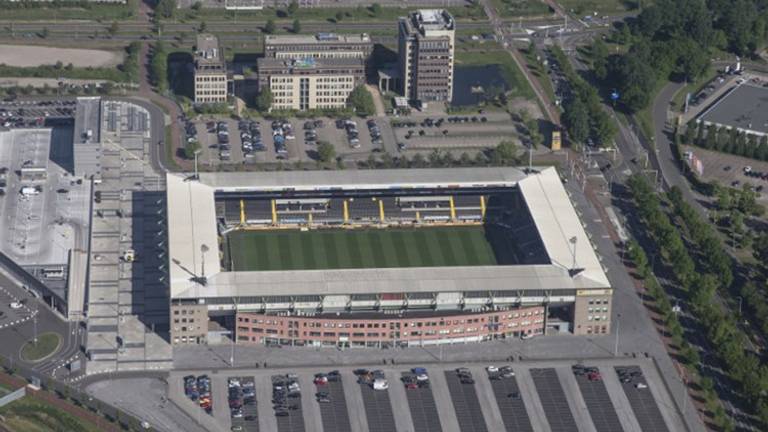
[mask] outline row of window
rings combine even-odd
[[[202,75],[204,76],[197,75],[195,78],[196,83],[203,82],[218,82],[218,83],[227,81],[226,76],[222,75],[223,76],[212,76]]]
[[[608,320],[608,316],[606,315],[589,315],[588,317],[588,321],[606,321]]]
[[[599,308],[601,307],[591,308],[592,307],[588,308],[588,313],[597,313],[601,312],[606,313],[608,312],[608,308],[606,307]]]
[[[587,326],[586,328],[587,334],[606,334],[607,332],[607,326],[603,325],[604,326]]]

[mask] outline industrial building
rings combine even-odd
[[[206,103],[223,103],[227,101],[228,87],[227,71],[225,62],[216,36],[209,34],[197,34],[194,61],[194,101],[199,104]]]
[[[398,45],[400,82],[403,88],[403,95],[412,102],[423,105],[432,102],[450,103],[452,97],[454,77],[455,21],[448,11],[426,9],[412,12],[408,17],[400,17],[398,25]]]
[[[696,120],[707,126],[712,125],[729,129],[735,129],[741,132],[759,137],[768,136],[768,88],[745,83],[736,86],[725,95],[720,98],[700,115]]]
[[[243,343],[354,347],[385,347],[468,342],[566,332],[581,335],[610,333],[612,288],[554,167],[531,171],[513,168],[459,168],[451,169],[274,172],[270,173],[201,173],[198,180],[168,173],[167,180],[168,235],[171,333],[172,344],[216,343],[225,335]],[[465,251],[463,231],[453,238],[435,237],[444,256],[456,250],[470,260],[459,266],[443,266],[422,256],[416,248],[393,258],[392,252],[404,249],[383,236],[393,230],[411,230],[415,239],[435,229],[483,231],[497,258],[495,263],[471,262],[475,255]],[[358,264],[322,267],[335,257],[322,257],[324,264],[310,263],[312,256],[297,257],[284,245],[309,238],[314,233],[328,233],[337,245],[319,245],[330,255],[339,254]],[[226,242],[235,232],[248,238],[253,233],[268,237],[269,247],[255,248],[249,263],[234,263]],[[338,247],[345,237],[360,233],[387,240],[370,249],[353,242],[350,248]],[[360,262],[365,256],[395,264],[368,267]],[[254,270],[266,260],[288,270]],[[299,250],[309,249],[309,243],[298,243]]]

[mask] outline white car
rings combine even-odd
[[[388,383],[386,380],[380,379],[378,379],[373,382],[373,389],[376,390],[386,390],[389,388]]]
[[[491,365],[486,367],[486,370],[491,373],[496,373],[499,371],[498,367]]]
[[[638,389],[645,389],[649,387],[644,383],[640,382],[635,385],[635,387]]]
[[[9,305],[11,309],[19,309],[23,307],[22,303],[18,302],[13,302]]]
[[[535,336],[534,334],[526,333],[521,336],[521,339],[526,340],[534,338]]]

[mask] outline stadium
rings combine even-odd
[[[612,289],[554,167],[528,171],[515,168],[459,168],[451,169],[269,172],[265,173],[201,173],[198,177],[168,174],[168,230],[171,301],[171,337],[174,344],[215,343],[232,336],[240,343],[353,347],[382,347],[472,342],[509,337],[528,337],[550,333],[599,334],[610,332],[610,305]]]

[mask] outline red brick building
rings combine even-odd
[[[534,306],[475,313],[462,313],[445,311],[435,312],[413,312],[401,315],[378,313],[356,313],[305,315],[238,313],[236,319],[237,343],[329,346],[352,347],[383,347],[474,342],[501,338],[543,334],[545,323],[545,309],[540,306]]]

